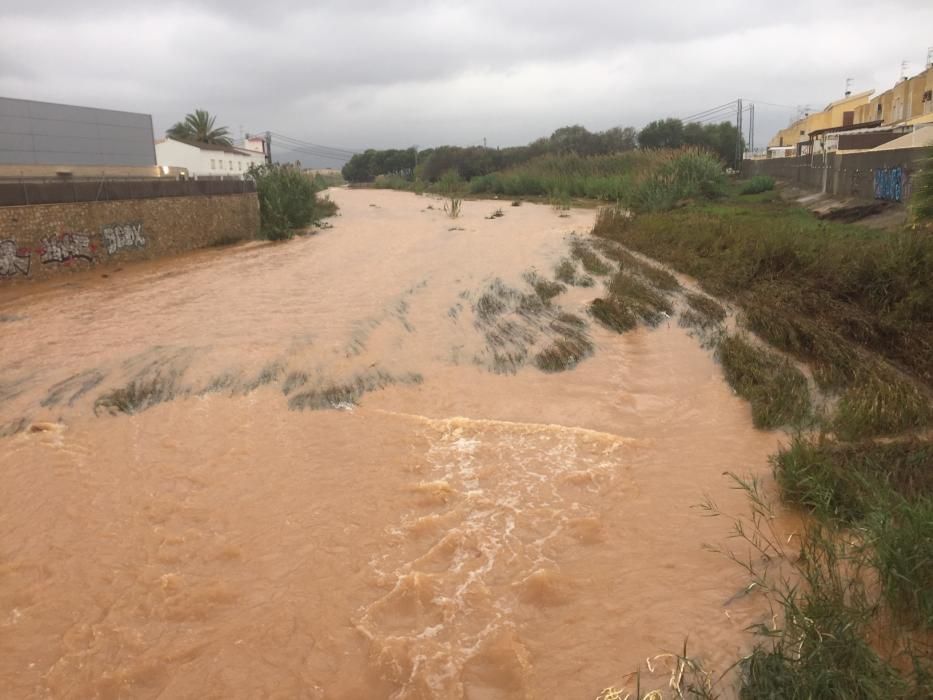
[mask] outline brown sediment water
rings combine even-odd
[[[469,200],[460,219],[446,218],[440,200],[389,191],[334,190],[341,212],[330,229],[283,244],[254,244],[74,276],[0,291],[0,683],[5,698],[595,698],[604,687],[625,685],[640,667],[643,685],[666,686],[661,662],[648,671],[644,659],[683,649],[722,671],[751,643],[744,627],[766,615],[761,599],[736,595],[747,582],[739,569],[702,546],[725,542],[730,524],[694,508],[709,493],[725,511],[744,512],[745,496],[732,488],[722,472],[764,473],[779,436],[754,430],[748,406],[732,394],[710,354],[673,319],[617,336],[586,317],[585,306],[603,287],[571,287],[545,305],[528,280],[554,277],[554,266],[568,254],[568,235],[590,231],[594,212]],[[534,364],[541,350],[571,336],[586,356],[568,371],[547,373]],[[504,217],[485,218],[501,205]]]

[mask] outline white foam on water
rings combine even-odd
[[[392,531],[395,546],[370,562],[376,579],[389,585],[388,590],[361,611],[357,624],[369,640],[386,676],[399,685],[394,698],[464,697],[470,682],[464,671],[480,667],[484,684],[494,683],[498,673],[508,684],[527,670],[517,610],[521,605],[548,604],[571,594],[567,585],[557,594],[550,589],[549,577],[559,576],[562,551],[578,545],[567,525],[571,519],[592,518],[597,523],[604,504],[600,493],[615,479],[631,439],[591,430],[560,426],[462,418],[432,419],[415,416],[428,442],[423,479],[412,486],[412,495],[420,500]],[[425,494],[440,492],[445,498],[425,499]]]

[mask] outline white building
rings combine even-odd
[[[208,176],[243,177],[251,165],[261,165],[267,162],[263,153],[236,147],[166,138],[155,144],[156,158],[158,166],[173,168],[184,168],[190,176],[194,178]]]

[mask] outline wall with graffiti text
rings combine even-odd
[[[211,245],[217,242],[256,237],[259,227],[258,201],[254,192],[219,196],[169,197],[155,199],[0,207],[0,285],[52,276],[63,272],[85,270],[101,265],[170,255]]]

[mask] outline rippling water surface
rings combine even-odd
[[[763,472],[777,437],[753,430],[748,407],[731,393],[709,353],[673,320],[618,336],[592,323],[584,308],[602,287],[571,287],[545,305],[535,296],[531,280],[552,278],[573,231],[586,236],[594,212],[573,209],[566,217],[543,205],[505,206],[503,218],[486,219],[501,203],[467,201],[462,219],[447,219],[439,201],[403,193],[337,190],[341,214],[330,229],[283,245],[252,244],[174,259],[66,276],[50,284],[0,288],[0,677],[4,698],[594,698],[604,687],[624,685],[640,665],[646,681],[665,686],[663,668],[648,673],[643,660],[684,646],[714,668],[725,668],[750,641],[742,628],[763,614],[754,600],[734,597],[745,581],[724,559],[701,548],[724,540],[729,525],[692,508],[709,492],[725,510],[742,511],[743,495],[729,489],[723,471]],[[540,352],[567,336],[592,344],[592,354],[570,371],[547,373],[535,366]]]

